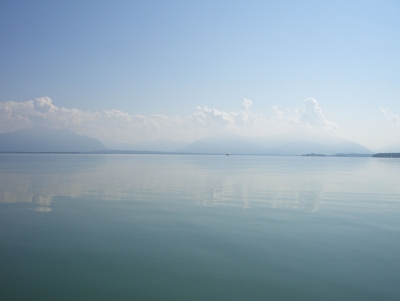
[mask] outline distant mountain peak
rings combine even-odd
[[[21,129],[13,132],[0,134],[0,151],[5,152],[86,152],[106,150],[107,148],[99,141],[87,136],[79,135],[71,130],[66,128],[58,129],[54,129],[37,126],[29,129]]]
[[[400,152],[400,142],[398,142],[393,144],[392,144],[378,150],[379,153],[395,153]]]
[[[298,136],[292,135],[274,135],[263,137],[246,137],[231,133],[230,134],[213,136],[198,140],[179,150],[184,153],[203,153],[224,154],[228,151],[232,154],[257,154],[280,155],[299,155],[309,153],[315,153],[331,155],[338,153],[349,153],[372,154],[369,149],[359,144],[334,137],[327,137],[308,135],[302,135]]]

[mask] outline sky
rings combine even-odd
[[[0,1],[0,133],[38,125],[54,128],[65,127],[100,140],[131,143],[159,139],[190,141],[221,133],[232,132],[248,136],[263,136],[286,133],[309,132],[335,136],[362,144],[374,150],[400,141],[400,1],[74,1]]]

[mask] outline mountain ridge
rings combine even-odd
[[[210,153],[221,154],[225,153],[238,154],[278,155],[300,155],[308,153],[322,153],[328,155],[332,155],[340,153],[367,154],[374,154],[371,150],[357,143],[333,137],[300,137],[296,138],[289,135],[278,135],[262,137],[246,137],[233,134],[208,137],[198,140],[181,149],[176,152],[187,153]]]
[[[176,150],[184,147],[191,143],[187,142],[166,140],[160,139],[152,141],[146,141],[135,143],[116,143],[104,141],[103,143],[110,149],[114,150],[129,151],[147,151],[154,152],[152,151],[161,152],[172,152]]]
[[[377,153],[400,153],[400,142],[398,142],[393,144],[392,144],[385,147],[377,150]]]
[[[86,152],[108,150],[99,140],[83,135],[79,135],[71,130],[66,128],[60,129],[53,129],[41,127],[35,127],[28,129],[22,129],[7,133],[0,133],[0,151],[3,152]]]
[[[23,129],[8,133],[0,133],[0,152],[105,152],[109,153],[113,150],[119,152],[145,152],[199,154],[229,154],[268,155],[301,155],[310,153],[330,155],[339,154],[374,154],[371,150],[357,143],[334,137],[325,136],[297,135],[274,135],[262,137],[246,137],[231,133],[203,138],[190,143],[177,141],[159,140],[130,144],[116,143],[108,143],[108,148],[100,141],[84,135],[79,135],[69,129],[53,129],[37,127],[29,129]]]

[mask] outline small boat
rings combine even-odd
[[[228,151],[226,155],[227,156],[229,156],[230,155]]]

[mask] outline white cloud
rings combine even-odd
[[[206,106],[202,107],[198,106],[195,108],[195,112],[191,115],[197,119],[195,120],[199,120],[203,121],[200,123],[205,124],[206,121],[210,121],[214,123],[222,124],[226,124],[226,125],[235,123],[234,122],[234,121],[236,113],[229,113],[217,110],[216,108],[211,109]]]
[[[286,128],[286,131],[292,131],[296,129],[298,130],[300,129],[318,131],[334,131],[338,129],[338,125],[334,122],[328,121],[322,112],[322,108],[318,104],[316,100],[312,98],[309,98],[304,101],[304,107],[293,110],[288,109],[284,110],[279,110],[276,105],[271,108],[275,114],[274,120],[276,125],[280,125],[282,128]]]
[[[305,99],[305,107],[297,110],[299,123],[303,125],[303,126],[307,126],[316,128],[329,129],[336,129],[337,125],[333,122],[327,120],[322,112],[322,108],[318,104],[316,100],[312,98]]]
[[[252,101],[247,99],[243,99],[245,100],[242,103],[242,107],[244,111],[248,112],[251,105],[252,105]]]
[[[259,136],[290,131],[294,129],[305,129],[312,128],[320,130],[329,130],[337,128],[336,124],[327,120],[317,102],[313,99],[307,99],[303,108],[292,110],[279,110],[276,105],[272,109],[275,114],[273,118],[265,119],[264,114],[251,112],[252,101],[247,99],[242,102],[242,110],[237,112],[227,112],[205,106],[195,108],[191,114],[184,116],[168,116],[160,114],[145,115],[133,115],[116,109],[104,110],[99,112],[83,111],[76,109],[69,109],[55,106],[50,98],[44,97],[24,102],[0,102],[0,132],[9,132],[14,130],[36,126],[42,126],[52,128],[69,128],[80,134],[84,134],[104,141],[125,142],[129,143],[156,139],[183,140],[189,141],[229,131],[244,135]]]
[[[387,109],[381,108],[380,109],[381,111],[387,118],[388,119],[395,125],[398,126],[400,126],[400,117],[399,117],[395,114],[388,112]]]
[[[152,136],[151,134],[158,133],[163,134],[163,126],[171,127],[179,121],[179,118],[165,116],[156,114],[148,116],[134,115],[133,116],[119,110],[104,110],[101,112],[86,112],[76,109],[69,109],[56,107],[48,97],[44,97],[24,102],[12,102],[14,101],[0,103],[0,132],[7,132],[23,128],[28,128],[34,126],[42,126],[52,128],[69,128],[80,134],[85,134],[103,140],[134,141],[142,140]]]

